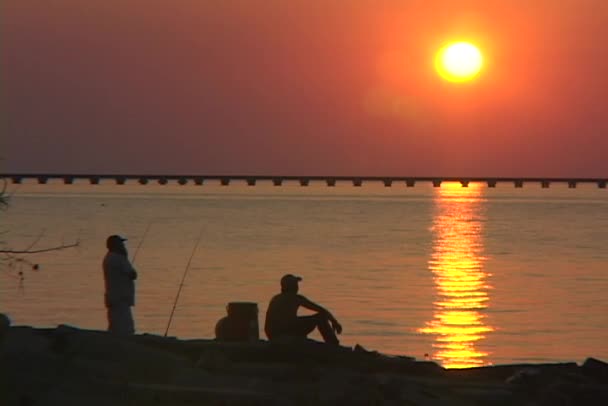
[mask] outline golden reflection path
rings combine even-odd
[[[439,361],[445,368],[464,368],[484,365],[489,354],[478,349],[479,342],[485,338],[486,333],[493,331],[492,327],[486,324],[486,317],[482,312],[489,306],[487,275],[484,271],[483,242],[483,224],[484,218],[481,184],[471,184],[466,188],[457,183],[448,183],[436,189],[434,219],[432,229],[434,235],[433,248],[428,268],[433,272],[438,297],[434,303],[434,318],[418,331],[435,336],[434,351],[430,358]]]

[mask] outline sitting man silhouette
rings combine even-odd
[[[317,328],[326,343],[334,345],[339,345],[339,341],[335,334],[341,334],[342,327],[332,314],[327,310],[321,306],[311,301],[302,295],[298,294],[299,286],[298,284],[303,278],[289,274],[281,277],[281,293],[274,296],[271,300],[267,310],[265,322],[265,332],[270,341],[282,336],[300,337],[304,338],[316,328]],[[308,316],[298,316],[297,313],[300,306],[318,313]]]

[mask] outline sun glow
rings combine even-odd
[[[434,353],[430,356],[447,368],[466,368],[485,365],[490,354],[482,349],[486,336],[494,330],[488,323],[486,310],[490,305],[488,275],[484,268],[484,232],[485,216],[482,204],[483,200],[481,185],[473,184],[465,188],[455,183],[449,183],[436,190],[435,212],[432,230],[434,237],[433,250],[429,263],[429,268],[436,284],[435,315],[418,332],[435,336]]]
[[[483,65],[483,57],[479,49],[474,45],[468,42],[455,42],[445,46],[438,51],[435,58],[435,67],[440,76],[449,81],[454,82],[464,82],[473,79],[480,71]]]

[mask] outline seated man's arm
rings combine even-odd
[[[300,294],[300,305],[305,308],[327,315],[328,318],[331,324],[333,329],[339,334],[341,333],[342,327],[335,317],[325,308],[315,303]]]

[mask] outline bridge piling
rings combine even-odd
[[[485,182],[488,188],[494,188],[500,182],[511,183],[516,188],[522,188],[525,182],[539,184],[541,188],[547,188],[556,183],[566,184],[568,188],[576,188],[581,184],[593,183],[600,189],[608,189],[608,178],[508,178],[490,178],[424,177],[360,176],[353,177],[345,176],[264,176],[242,175],[238,176],[202,175],[148,175],[126,174],[78,174],[70,173],[56,174],[34,173],[30,174],[14,173],[0,173],[0,179],[16,184],[20,184],[32,180],[40,184],[45,184],[56,179],[67,185],[75,183],[80,179],[87,180],[92,185],[97,185],[103,180],[113,181],[118,185],[128,184],[132,180],[144,186],[154,181],[161,185],[165,185],[174,180],[180,185],[185,185],[192,182],[197,185],[202,185],[207,180],[219,181],[222,186],[228,186],[233,181],[244,181],[250,186],[255,186],[260,181],[270,181],[276,186],[282,186],[284,182],[295,181],[301,186],[308,186],[311,181],[325,182],[328,187],[336,186],[336,182],[349,182],[355,187],[360,187],[369,182],[382,182],[385,187],[390,187],[396,182],[405,182],[406,187],[414,187],[417,182],[431,182],[433,187],[441,187],[442,182],[460,182],[461,187],[468,187],[471,182]]]

